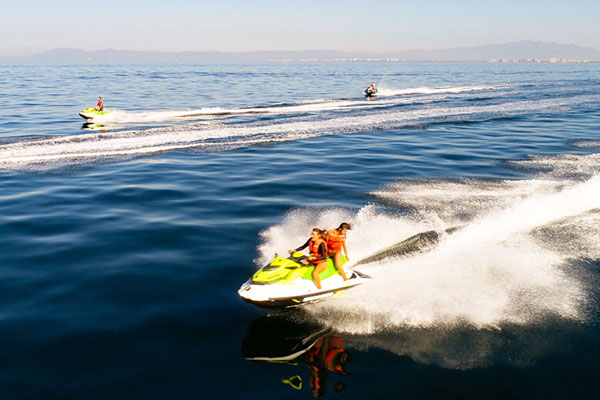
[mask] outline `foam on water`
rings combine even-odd
[[[348,111],[366,109],[372,109],[412,103],[418,99],[407,95],[415,94],[439,95],[428,98],[430,102],[443,100],[445,94],[455,94],[480,90],[492,90],[500,88],[493,86],[469,86],[467,87],[421,88],[396,90],[383,88],[379,90],[381,96],[391,96],[404,95],[403,97],[392,99],[379,99],[375,102],[367,99],[317,99],[298,102],[244,107],[208,107],[199,109],[152,111],[135,111],[113,110],[108,114],[100,115],[94,118],[93,123],[106,123],[121,124],[181,121],[205,119],[210,119],[257,114],[272,115],[284,114],[288,115],[334,111]],[[417,101],[424,102],[423,98]]]
[[[502,89],[508,87],[505,85],[483,85],[461,86],[430,87],[423,87],[399,89],[389,88],[382,85],[378,89],[378,96],[385,96],[409,95],[416,94],[457,94],[465,92],[469,92]]]
[[[347,134],[365,130],[392,129],[438,122],[474,121],[521,115],[529,113],[554,112],[567,109],[574,104],[580,107],[585,101],[598,101],[598,96],[583,95],[567,98],[515,101],[509,101],[499,104],[485,105],[418,107],[407,109],[400,108],[370,109],[360,112],[323,114],[282,118],[278,120],[235,123],[204,122],[140,130],[117,131],[55,137],[35,140],[27,139],[8,144],[0,145],[0,169],[53,169],[68,165],[151,154],[182,149],[223,150],[244,146],[295,140],[330,134]]]
[[[263,262],[274,252],[301,244],[313,226],[332,228],[344,220],[354,225],[347,242],[351,259],[355,261],[419,232],[433,229],[439,231],[451,226],[461,225],[460,229],[444,236],[435,248],[410,256],[390,258],[358,269],[374,276],[373,281],[327,301],[306,308],[320,322],[345,332],[362,334],[411,329],[424,329],[467,325],[482,329],[493,329],[504,324],[531,325],[550,316],[567,320],[585,320],[588,297],[588,281],[577,266],[578,259],[600,259],[600,176],[589,176],[584,180],[536,179],[517,181],[489,181],[467,180],[462,182],[430,181],[399,183],[389,186],[373,195],[403,206],[409,204],[416,209],[416,213],[392,215],[379,210],[373,205],[366,206],[355,215],[342,211],[329,210],[321,214],[315,211],[296,210],[279,226],[269,228],[262,234],[263,242],[259,248]],[[582,164],[594,163],[595,156],[581,156],[576,156]]]

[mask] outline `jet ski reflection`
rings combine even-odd
[[[352,361],[352,356],[344,347],[344,338],[333,331],[314,322],[299,322],[308,318],[304,313],[296,312],[289,313],[270,314],[253,321],[248,329],[242,345],[242,355],[247,360],[289,364],[295,366],[302,362],[309,369],[310,375],[309,382],[311,389],[311,394],[315,397],[323,396],[327,390],[327,378],[333,372],[341,377],[350,374],[346,370],[346,364]],[[302,379],[300,374],[281,381],[300,391],[302,387]],[[338,381],[333,386],[334,391],[339,392],[345,390],[346,386],[343,382]]]
[[[107,130],[111,129],[111,127],[104,124],[93,123],[91,122],[87,122],[82,125],[81,130],[85,130],[98,131],[105,132],[103,131]]]

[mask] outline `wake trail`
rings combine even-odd
[[[195,148],[209,150],[216,150],[302,139],[330,134],[347,134],[366,130],[391,129],[411,126],[417,124],[454,121],[476,120],[521,115],[526,113],[555,111],[588,101],[598,100],[593,96],[577,96],[572,98],[531,101],[515,101],[492,105],[444,107],[422,107],[406,110],[396,108],[358,113],[349,113],[300,117],[296,119],[265,122],[254,122],[234,124],[201,124],[163,127],[137,131],[106,132],[32,140],[0,145],[0,169],[36,168],[59,168],[66,164],[85,163],[113,158],[147,155],[162,152]]]
[[[470,86],[457,86],[435,87],[422,87],[398,89],[383,87],[378,87],[378,96],[418,95],[445,94],[458,94],[471,92],[501,90],[511,87],[507,85],[472,85]]]
[[[285,103],[244,107],[208,107],[197,109],[157,111],[134,111],[114,110],[109,114],[97,116],[91,121],[95,123],[111,123],[115,124],[192,121],[202,119],[217,119],[235,116],[254,115],[276,115],[281,114],[292,115],[313,112],[345,111],[377,108],[411,103],[418,99],[408,95],[438,95],[431,97],[430,101],[438,101],[443,99],[445,94],[456,94],[487,90],[491,91],[504,88],[504,86],[484,85],[470,86],[427,87],[400,89],[380,88],[379,93],[380,97],[387,97],[403,95],[403,98],[387,99],[380,99],[376,102],[369,101],[364,99],[318,99],[289,103]]]

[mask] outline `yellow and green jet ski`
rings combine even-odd
[[[79,114],[81,117],[87,120],[91,120],[100,117],[105,116],[112,113],[111,111],[99,111],[96,107],[92,107],[81,111]]]
[[[318,290],[312,278],[313,265],[304,265],[302,261],[307,260],[307,256],[299,252],[295,252],[289,258],[274,257],[273,261],[261,268],[247,281],[238,289],[238,294],[247,302],[265,308],[280,308],[296,306],[330,297],[352,287],[359,285],[367,281],[371,277],[356,270],[345,268],[346,276],[350,278],[345,282],[335,267],[332,258],[327,259],[327,267],[320,275],[322,288]],[[347,258],[343,257],[343,265]]]

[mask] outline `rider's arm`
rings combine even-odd
[[[311,239],[309,238],[303,245],[295,249],[295,251],[300,251],[306,248],[306,246],[307,248]]]

